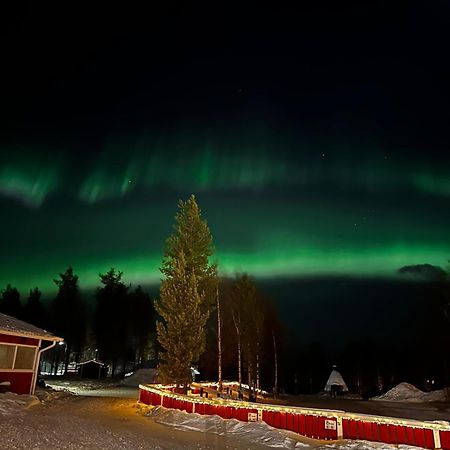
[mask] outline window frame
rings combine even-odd
[[[0,345],[9,346],[14,347],[14,355],[12,363],[12,367],[8,368],[0,368],[0,372],[9,372],[32,373],[35,371],[36,363],[36,359],[39,348],[38,346],[17,344],[17,343],[0,342]],[[23,347],[32,348],[36,351],[34,351],[33,363],[32,368],[28,369],[16,369],[15,367],[18,349],[18,347]]]

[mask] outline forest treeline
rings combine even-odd
[[[294,393],[315,393],[322,390],[333,364],[337,364],[351,390],[367,396],[385,391],[402,381],[409,381],[423,389],[446,386],[450,383],[450,361],[447,350],[450,344],[447,315],[448,301],[440,303],[441,307],[424,306],[421,315],[421,326],[404,331],[411,334],[406,344],[356,337],[348,342],[338,354],[329,352],[325,344],[311,341],[299,342],[284,325],[272,300],[256,287],[249,276],[244,274],[231,278],[220,278],[219,291],[223,329],[222,338],[222,367],[224,380],[239,380],[238,342],[241,338],[242,356],[241,379],[248,385],[248,369],[259,360],[258,383],[263,389],[272,390],[277,383],[275,379],[277,363],[279,391]],[[112,269],[99,276],[99,286],[92,297],[80,291],[78,277],[70,267],[55,279],[58,290],[51,301],[42,302],[40,289],[34,287],[24,299],[17,289],[9,285],[1,292],[0,311],[29,322],[63,337],[67,346],[62,346],[43,354],[55,372],[58,364],[68,367],[69,363],[96,358],[108,364],[117,376],[140,367],[156,365],[159,349],[155,328],[158,316],[154,308],[154,299],[141,287],[124,284],[121,271]],[[201,379],[217,380],[217,309],[208,319],[205,350],[198,363]],[[423,288],[431,300],[433,292],[438,299],[442,290],[431,283],[429,289]],[[245,308],[239,301],[246,289],[255,303],[250,302]],[[247,325],[262,323],[258,352],[255,351],[257,329]]]
[[[55,374],[62,364],[66,373],[71,364],[95,358],[109,364],[111,376],[121,376],[127,371],[154,364],[157,360],[160,347],[156,338],[156,323],[159,317],[154,306],[154,299],[140,286],[127,285],[123,280],[123,273],[113,268],[99,276],[99,286],[95,291],[93,305],[91,296],[84,296],[79,287],[79,278],[71,266],[53,280],[58,290],[53,299],[44,303],[39,288],[31,289],[27,298],[23,302],[19,290],[9,285],[1,292],[0,311],[48,330],[64,338],[64,345],[52,352],[48,352],[47,361],[52,363],[52,370]],[[274,303],[260,292],[247,274],[240,274],[233,278],[220,278],[218,288],[222,328],[222,368],[225,379],[235,379],[247,384],[272,390],[278,383],[277,377],[281,377],[283,372],[283,349],[287,341],[287,333],[280,320]],[[207,321],[205,347],[198,363],[202,378],[217,379],[217,310],[214,310]]]

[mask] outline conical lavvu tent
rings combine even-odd
[[[341,374],[337,370],[336,366],[333,366],[333,369],[330,375],[325,387],[325,391],[329,391],[328,392],[332,390],[331,386],[338,386],[340,391],[343,392],[347,392],[349,391],[347,386]]]

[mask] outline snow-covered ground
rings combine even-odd
[[[141,384],[146,384],[155,383],[157,375],[157,370],[153,368],[149,368],[147,369],[139,369],[135,372],[130,375],[125,377],[120,383],[121,385],[131,387],[137,387]]]
[[[62,378],[54,378],[46,380],[46,385],[55,390],[60,391],[66,391],[75,395],[101,397],[116,397],[137,399],[139,394],[138,388],[134,386],[121,385],[117,381],[111,382],[110,379],[102,380],[66,379]]]
[[[424,392],[409,383],[404,382],[399,384],[384,394],[380,396],[372,398],[371,400],[395,402],[417,403],[440,402],[445,402],[449,400],[447,392],[444,390],[439,390],[428,392]]]
[[[242,423],[235,420],[225,420],[215,416],[208,417],[160,408],[152,408],[137,404],[135,399],[73,395],[67,391],[46,390],[37,390],[37,396],[20,396],[13,394],[0,394],[0,446],[1,450],[62,449],[68,450],[89,449],[173,449],[255,449],[274,448],[313,450],[375,450],[400,448],[405,449],[414,447],[402,446],[398,447],[362,441],[331,443],[319,442],[298,436],[294,433],[277,430],[262,423]]]

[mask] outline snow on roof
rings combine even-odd
[[[347,392],[348,388],[341,374],[335,369],[333,369],[330,375],[325,387],[325,391],[330,391],[332,385],[336,385],[341,387],[343,392]]]
[[[90,363],[94,363],[100,365],[106,365],[102,362],[94,359],[90,359],[92,360],[88,360],[80,363],[78,364],[83,365]]]
[[[0,313],[0,333],[9,334],[19,336],[23,336],[52,341],[63,341],[63,338],[58,337],[47,331],[37,327],[33,325],[2,313]]]

